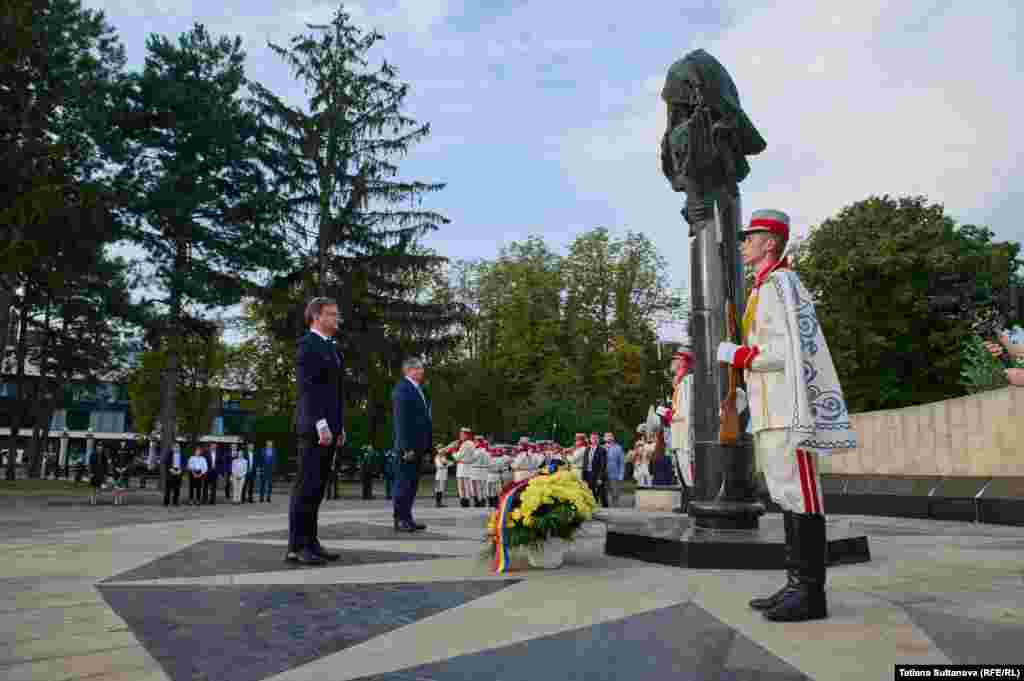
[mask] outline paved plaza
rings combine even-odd
[[[327,568],[293,568],[281,561],[286,543],[286,496],[271,504],[168,509],[153,503],[91,507],[82,499],[0,499],[5,544],[0,549],[0,677],[8,681],[147,681],[464,680],[539,681],[625,679],[641,681],[892,679],[895,663],[1024,663],[1024,528],[850,516],[830,519],[870,536],[872,562],[829,570],[830,619],[817,623],[772,624],[746,607],[749,597],[776,589],[780,572],[687,570],[604,556],[604,525],[593,523],[559,571],[519,570],[496,576],[479,557],[485,513],[482,509],[433,509],[421,502],[418,517],[430,527],[425,533],[396,535],[390,528],[390,512],[384,501],[328,501],[321,515],[321,541],[343,558]]]

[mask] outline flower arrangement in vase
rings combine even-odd
[[[494,561],[495,572],[506,572],[509,566],[511,549],[525,547],[530,564],[535,567],[559,567],[577,531],[583,523],[591,519],[598,504],[589,488],[570,471],[563,469],[553,473],[542,472],[528,479],[513,483],[506,487],[499,501],[497,510],[490,515],[487,527],[485,557]]]

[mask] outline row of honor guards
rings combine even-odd
[[[450,467],[454,466],[460,505],[464,508],[496,507],[502,490],[506,484],[530,477],[553,462],[564,463],[566,459],[566,451],[553,442],[532,442],[526,437],[521,438],[516,446],[493,446],[483,437],[474,434],[471,428],[461,428],[458,440],[447,445],[437,448],[434,460],[435,468],[435,499],[437,507],[442,508],[448,481]]]
[[[217,482],[222,476],[225,480],[224,493],[226,499],[237,503],[254,503],[254,493],[258,488],[260,503],[271,502],[274,451],[272,442],[268,441],[262,452],[256,453],[254,444],[249,444],[246,452],[240,452],[237,444],[232,444],[230,451],[219,451],[216,444],[197,447],[191,457],[185,458],[178,443],[164,458],[164,466],[167,470],[167,482],[164,492],[164,506],[179,505],[183,479],[188,481],[188,504],[196,506],[204,504],[216,505],[217,499]]]

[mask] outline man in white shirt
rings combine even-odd
[[[198,446],[189,460],[187,465],[189,473],[189,505],[199,506],[202,501],[203,490],[208,469],[206,461],[202,455]]]
[[[237,455],[232,462],[233,494],[233,502],[240,505],[243,501],[243,492],[245,478],[248,471],[248,466],[246,457],[242,455]]]
[[[255,457],[254,444],[250,443],[247,448],[246,458],[247,470],[244,480],[243,486],[242,497],[242,502],[254,503],[255,471]]]

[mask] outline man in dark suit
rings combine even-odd
[[[206,477],[202,495],[204,504],[216,505],[216,500],[217,482],[219,473],[216,448],[216,444],[209,445],[201,445],[201,453],[207,463],[208,472]]]
[[[296,365],[298,395],[295,414],[295,427],[298,437],[296,477],[290,501],[288,561],[309,565],[319,565],[339,559],[341,555],[325,551],[317,539],[317,514],[322,501],[335,447],[343,445],[345,440],[343,425],[343,385],[344,365],[342,357],[333,340],[338,328],[338,311],[336,302],[328,298],[314,298],[306,307],[305,318],[310,330],[298,343]]]
[[[180,446],[176,443],[171,450],[165,452],[162,463],[167,472],[163,504],[166,508],[173,501],[174,507],[179,505],[182,477],[185,465],[181,455]]]
[[[395,468],[396,486],[394,497],[394,527],[396,531],[409,532],[426,529],[425,525],[414,522],[412,515],[412,508],[417,490],[420,472],[424,458],[432,453],[432,418],[429,404],[422,390],[424,367],[420,360],[410,358],[403,363],[404,377],[397,383],[392,392],[394,435],[393,446],[398,455]]]
[[[584,479],[589,485],[596,499],[602,502],[603,507],[608,507],[607,490],[607,453],[604,447],[600,445],[597,433],[591,433],[590,442],[584,457]]]

